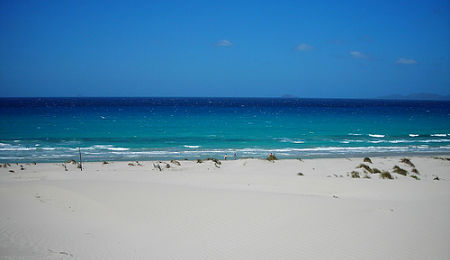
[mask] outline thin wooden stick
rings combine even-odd
[[[80,162],[80,166],[81,172],[83,170],[82,165],[82,159],[80,147],[79,148],[79,154]]]

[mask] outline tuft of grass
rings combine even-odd
[[[366,173],[363,177],[363,178],[370,179],[372,178],[367,174]]]
[[[76,161],[72,159],[73,160],[66,161],[66,163],[74,164],[78,164],[77,163]]]
[[[406,176],[408,172],[405,170],[396,165],[393,167],[393,172],[394,172],[401,175]]]
[[[412,172],[416,174],[420,174],[418,170],[415,168],[414,169],[413,167]]]
[[[208,158],[205,160],[210,160],[214,162],[216,164],[221,165],[221,163],[218,159],[214,158]]]
[[[393,179],[392,175],[387,171],[384,171],[380,173],[380,177],[383,179]]]
[[[373,168],[372,171],[372,173],[381,173],[381,171],[379,169],[375,168]]]
[[[204,162],[200,159],[197,159],[197,163],[202,163]]]
[[[439,177],[435,176],[437,177],[433,178],[433,180],[440,180]]]
[[[368,163],[372,163],[371,159],[369,157],[365,157],[363,160],[363,161]]]
[[[135,166],[135,164],[133,163],[128,163],[128,166]]]
[[[364,164],[361,164],[355,168],[362,168],[366,170],[371,173],[375,173],[373,171],[368,165]]]
[[[411,160],[407,158],[403,158],[399,161],[402,163],[406,163],[405,164],[409,165],[409,166],[414,168],[416,166],[410,161]]]
[[[276,156],[275,155],[271,155],[267,157],[266,160],[270,161],[274,162],[272,161],[278,160]]]
[[[175,160],[171,160],[170,162],[176,165],[181,166],[181,163],[179,161]]]
[[[299,157],[298,156],[297,160],[302,161],[304,161]]]
[[[360,173],[356,171],[352,171],[351,173],[351,177],[354,178],[360,178]]]
[[[299,176],[304,176],[304,174],[300,172],[296,174]]]
[[[109,164],[107,161],[103,161],[102,164],[104,165]]]
[[[450,158],[436,157],[432,157],[435,159],[445,160],[450,161]]]
[[[417,180],[421,180],[420,179],[417,175],[411,175],[411,177]]]

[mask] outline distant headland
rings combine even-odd
[[[450,100],[450,95],[442,95],[430,93],[413,93],[415,94],[404,95],[398,94],[383,96],[377,97],[377,99],[386,99],[405,100]]]

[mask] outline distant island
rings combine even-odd
[[[430,93],[413,93],[415,94],[403,95],[398,94],[383,96],[377,97],[377,99],[384,99],[403,100],[450,100],[450,95],[441,95]]]
[[[289,94],[285,94],[280,97],[282,98],[298,98],[294,95]]]

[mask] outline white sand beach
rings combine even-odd
[[[15,164],[0,170],[0,259],[450,259],[450,161],[447,156],[430,157],[408,157],[415,167],[400,161],[401,157],[371,157],[372,163],[365,163],[370,169],[356,168],[363,162],[363,158],[352,158],[267,161],[255,159],[223,161],[217,165],[212,161],[179,161],[181,165],[169,162],[159,163],[162,172],[153,166],[155,162],[145,161],[130,167],[129,162],[86,162],[82,172],[74,164],[67,164],[67,172],[61,163]],[[379,173],[370,173],[374,168],[391,173],[393,179],[382,179]],[[392,172],[395,165],[407,171],[406,176]],[[351,171],[357,171],[361,178],[352,178]],[[413,179],[414,174],[421,180]]]

